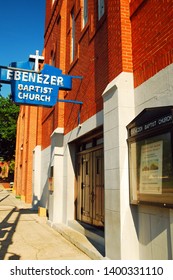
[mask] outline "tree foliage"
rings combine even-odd
[[[19,106],[13,103],[12,98],[11,100],[10,94],[7,98],[0,96],[0,157],[1,157],[6,161],[11,160],[13,159],[15,154],[16,134],[16,130],[17,120],[19,112]]]

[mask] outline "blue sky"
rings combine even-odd
[[[27,61],[30,54],[35,54],[36,49],[37,51],[38,49],[41,55],[43,49],[44,43],[44,36],[45,14],[45,6],[46,0],[3,0],[0,4],[0,65],[4,66],[8,66],[11,62],[20,61]],[[7,96],[11,91],[9,85],[3,85],[1,92],[1,96]]]

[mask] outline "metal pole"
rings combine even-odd
[[[75,104],[83,105],[83,102],[82,101],[72,100],[71,100],[57,99],[57,102],[72,103]]]

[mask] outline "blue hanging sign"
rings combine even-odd
[[[59,90],[72,90],[72,78],[76,78],[73,76],[63,75],[61,70],[52,66],[45,64],[43,69],[39,72],[31,70],[31,67],[29,61],[28,62],[16,63],[11,63],[10,67],[6,67],[6,69],[0,68],[0,82],[7,83],[11,84],[12,96],[13,101],[18,104],[25,105],[32,105],[52,107],[56,104],[58,98],[58,94]]]

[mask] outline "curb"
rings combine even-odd
[[[53,224],[49,221],[46,223],[59,233],[66,239],[87,255],[93,260],[102,260],[107,259],[101,255],[96,249],[88,240],[84,235],[73,229],[63,224]]]

